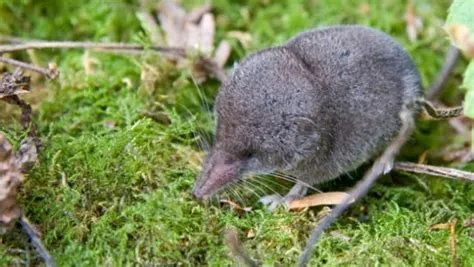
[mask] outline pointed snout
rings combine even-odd
[[[204,195],[201,189],[195,186],[193,189],[192,194],[193,198],[199,202],[207,200],[209,197],[209,195]]]
[[[193,197],[198,201],[202,201],[207,199],[233,181],[240,178],[241,161],[235,156],[223,151],[213,151],[209,156],[205,162],[202,171],[197,180],[192,193]]]
[[[195,200],[199,201],[203,201],[207,200],[209,196],[205,195],[204,192],[202,185],[201,186],[202,182],[199,182],[203,180],[203,178],[202,178],[203,174],[201,173],[198,177],[196,182],[192,191],[192,195]]]

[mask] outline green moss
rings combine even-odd
[[[206,138],[210,139],[212,124],[210,112],[219,85],[213,80],[197,87],[188,71],[178,71],[154,54],[138,56],[89,53],[98,63],[87,76],[82,65],[84,51],[37,51],[41,62],[56,61],[61,69],[60,80],[43,84],[49,93],[36,110],[36,119],[45,146],[38,165],[29,173],[20,199],[29,217],[42,231],[44,241],[60,266],[71,266],[171,264],[224,266],[232,263],[222,242],[222,230],[229,225],[235,226],[242,232],[248,252],[269,266],[279,263],[286,265],[294,264],[317,220],[319,209],[298,213],[291,213],[281,210],[273,214],[259,206],[250,190],[241,190],[228,196],[253,207],[252,211],[244,214],[231,210],[225,205],[198,205],[190,196],[198,165],[196,158],[201,158],[192,133],[197,130],[203,131]],[[417,176],[402,176],[394,173],[390,179],[382,179],[366,198],[327,231],[317,248],[313,260],[314,265],[374,266],[378,265],[405,266],[442,266],[450,264],[449,231],[429,231],[430,224],[447,222],[454,217],[461,221],[471,216],[474,209],[474,184]],[[365,15],[362,11],[364,2],[323,0],[317,1],[215,1],[218,40],[227,37],[228,30],[248,31],[253,39],[247,48],[234,39],[230,39],[233,49],[232,59],[236,60],[257,49],[282,42],[297,32],[314,26],[341,23],[357,23],[374,26],[390,33],[406,47],[419,67],[425,84],[434,79],[448,44],[440,27],[450,1],[416,1],[417,10],[425,25],[419,41],[413,45],[407,40],[403,19],[405,1],[367,1],[369,9]],[[0,1],[0,32],[31,38],[112,41],[142,41],[147,39],[135,15],[140,5],[133,1],[36,1]],[[442,147],[454,141],[454,136],[444,122],[420,123],[417,133],[404,153],[406,159],[413,160],[423,150]],[[3,237],[0,247],[0,265],[20,263],[29,257],[34,264],[40,261],[28,245],[19,228]],[[474,262],[473,229],[463,228],[459,222],[456,233],[458,259],[466,266]],[[3,117],[1,129],[16,143],[23,133],[17,123]],[[142,69],[155,68],[161,74],[148,81],[142,81]],[[345,190],[348,186],[344,180],[337,180],[326,187],[336,190]],[[152,114],[166,114],[166,120],[157,120]],[[253,189],[257,195],[269,190],[263,187]],[[368,220],[357,220],[363,215],[362,208],[368,213]],[[460,93],[449,91],[451,102]],[[193,7],[197,2],[185,1],[186,7]],[[457,166],[472,171],[472,164]],[[451,84],[458,87],[460,81],[456,79]],[[250,231],[255,236],[246,238]]]

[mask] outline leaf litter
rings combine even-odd
[[[164,33],[165,45],[172,47],[182,48],[188,51],[195,51],[196,54],[202,55],[213,60],[211,61],[197,62],[193,68],[195,77],[198,82],[203,82],[207,79],[206,74],[221,71],[214,68],[222,68],[227,62],[230,56],[231,50],[230,44],[226,40],[222,40],[216,47],[214,46],[215,40],[216,24],[214,15],[211,12],[213,7],[209,4],[205,4],[188,12],[174,0],[164,0],[159,3],[156,9],[156,15]],[[188,66],[187,58],[178,58],[176,61],[178,66]],[[155,27],[146,27],[151,31],[157,31]],[[159,33],[151,32],[151,36],[157,36]],[[210,66],[213,62],[216,66]],[[145,16],[141,15],[143,21]]]
[[[38,159],[38,151],[42,146],[37,134],[36,127],[32,120],[32,109],[30,105],[19,97],[19,95],[30,92],[30,84],[31,80],[29,76],[24,76],[22,69],[18,68],[12,73],[5,72],[0,77],[0,99],[8,103],[16,105],[20,107],[22,111],[21,118],[21,123],[27,135],[19,144],[16,152],[13,151],[13,147],[5,135],[0,132],[0,234],[4,234],[13,228],[14,224],[18,221],[29,238],[30,242],[42,258],[47,266],[55,266],[54,261],[47,250],[42,243],[39,231],[29,221],[24,215],[21,207],[17,199],[17,195],[20,187],[25,179],[23,174],[31,170]],[[59,73],[56,64],[50,64],[48,68],[49,77],[55,79]]]

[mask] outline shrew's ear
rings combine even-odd
[[[311,153],[318,150],[318,141],[320,138],[316,124],[309,118],[305,117],[297,117],[293,119],[297,129],[296,142],[297,151]]]

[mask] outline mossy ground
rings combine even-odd
[[[235,226],[244,234],[252,232],[254,236],[245,240],[245,246],[251,254],[268,265],[293,265],[302,250],[320,209],[299,213],[282,211],[271,214],[254,202],[254,198],[244,196],[245,205],[253,205],[252,212],[241,214],[224,205],[198,205],[191,197],[190,193],[198,168],[198,159],[202,157],[192,134],[196,127],[208,132],[210,119],[198,93],[201,89],[210,107],[219,85],[214,80],[197,87],[188,71],[178,71],[157,56],[150,53],[139,56],[89,53],[98,63],[91,74],[86,75],[82,63],[84,51],[35,51],[38,62],[45,65],[49,61],[57,62],[61,71],[60,80],[52,82],[37,82],[30,100],[35,102],[35,117],[44,145],[39,164],[29,173],[20,198],[26,213],[43,233],[43,240],[60,266],[122,266],[152,264],[214,265],[219,266],[231,264],[227,248],[223,245],[222,230],[229,225]],[[358,204],[324,235],[312,260],[313,264],[356,266],[445,266],[451,263],[449,231],[428,231],[431,224],[446,222],[453,218],[463,221],[474,213],[474,184],[423,176],[405,176],[395,173],[382,179],[362,202]],[[307,1],[282,0],[278,1],[225,1],[214,2],[217,19],[217,41],[227,37],[227,32],[233,30],[249,32],[252,37],[249,47],[244,47],[235,39],[230,39],[233,49],[232,62],[257,49],[280,43],[301,30],[315,26],[343,23],[356,23],[373,26],[389,33],[404,45],[419,67],[425,86],[433,80],[442,63],[448,42],[441,28],[450,1],[416,1],[417,13],[425,23],[419,41],[413,44],[408,41],[404,23],[405,1],[335,1],[331,0]],[[140,4],[130,0],[101,1],[1,0],[0,5],[0,33],[36,39],[142,42],[148,40],[136,16]],[[462,140],[443,122],[422,122],[402,155],[403,159],[414,160],[425,150],[460,144]],[[36,255],[19,228],[2,237],[0,248],[0,265],[39,263]],[[474,246],[473,229],[463,228],[459,222],[456,233],[458,261],[464,266],[474,266]],[[1,104],[1,130],[16,143],[22,135],[12,108],[7,109]],[[450,104],[459,103],[462,92],[456,90],[464,65],[460,64],[443,98]],[[346,190],[353,181],[343,178],[324,186],[333,190]],[[150,81],[143,82],[141,74],[148,67],[159,73]],[[155,118],[164,112],[169,119],[170,124]],[[465,164],[457,168],[474,170],[474,164]],[[184,4],[190,8],[202,1],[189,1]],[[19,57],[30,61],[27,53],[19,53]]]

